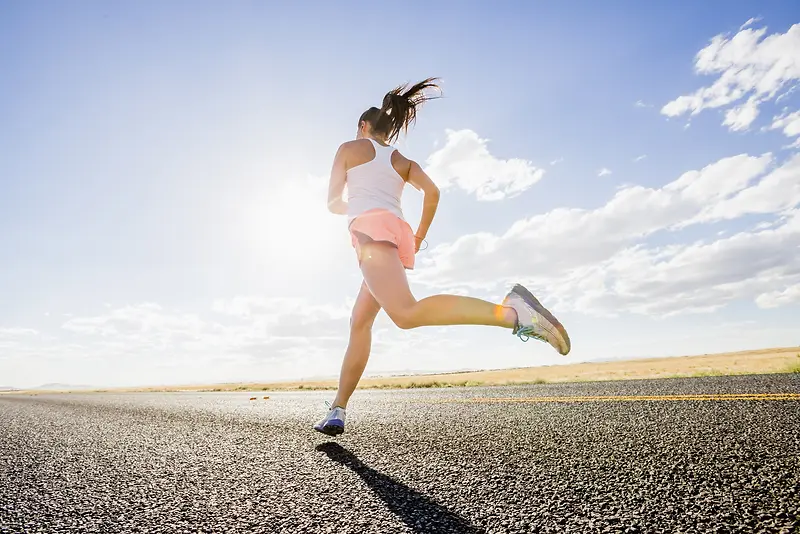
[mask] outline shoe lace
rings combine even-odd
[[[330,411],[339,406],[334,406],[330,401],[326,400],[324,402],[326,407],[328,411]]]
[[[539,340],[546,341],[546,338],[542,335],[536,332],[532,326],[520,326],[518,330],[514,333],[521,341],[526,342],[531,338],[534,338]]]

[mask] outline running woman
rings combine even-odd
[[[410,290],[405,270],[414,268],[415,256],[426,235],[436,212],[440,196],[439,190],[418,163],[407,158],[390,144],[415,121],[418,108],[431,98],[426,91],[439,89],[436,78],[429,78],[410,87],[401,85],[385,95],[381,108],[371,107],[359,117],[356,139],[342,144],[335,155],[330,178],[328,208],[333,213],[347,216],[352,245],[364,278],[351,315],[349,342],[342,365],[337,394],[327,415],[313,427],[316,431],[333,436],[343,433],[347,404],[363,373],[371,351],[371,328],[381,308],[400,329],[410,329],[424,326],[463,325],[484,325],[508,328],[523,341],[533,338],[549,343],[563,356],[570,352],[570,341],[566,331],[557,319],[523,286],[515,284],[500,305],[467,296],[437,295],[417,300]],[[423,210],[418,228],[415,233],[404,218],[401,208],[401,195],[406,182],[424,193]],[[341,198],[346,184],[348,189],[348,201]]]

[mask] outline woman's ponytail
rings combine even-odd
[[[359,122],[366,121],[370,123],[375,133],[385,137],[389,144],[396,140],[401,131],[407,132],[409,126],[415,122],[418,108],[427,101],[436,98],[425,93],[431,89],[440,90],[436,78],[429,78],[409,87],[403,84],[389,92],[385,95],[380,109],[373,107],[366,111],[361,117]]]

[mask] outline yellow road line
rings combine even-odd
[[[497,403],[536,403],[559,402],[610,402],[615,401],[619,402],[632,401],[738,401],[761,400],[800,400],[800,393],[745,393],[741,394],[693,394],[655,395],[603,396],[552,396],[530,397],[492,397],[443,400],[443,402]]]

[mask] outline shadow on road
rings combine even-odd
[[[362,479],[387,506],[395,514],[411,529],[417,533],[440,532],[449,532],[471,534],[485,534],[483,530],[476,528],[465,519],[417,491],[366,465],[350,451],[333,442],[328,442],[317,446],[316,450],[323,452],[334,461],[340,463],[359,475]]]

